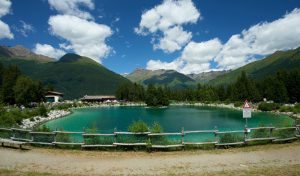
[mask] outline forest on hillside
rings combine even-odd
[[[144,101],[151,106],[168,105],[169,100],[178,101],[189,101],[212,102],[222,101],[233,102],[238,102],[243,101],[246,99],[252,102],[259,102],[266,98],[267,100],[271,100],[278,103],[294,103],[300,101],[300,69],[295,69],[291,71],[283,70],[278,71],[276,75],[264,77],[263,79],[257,80],[252,79],[243,71],[234,83],[224,86],[215,86],[198,84],[196,89],[189,88],[183,89],[171,89],[168,87],[164,87],[149,85],[147,88],[135,83],[133,84],[123,84],[119,86],[116,92],[116,95],[118,99],[130,101]]]

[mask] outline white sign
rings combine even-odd
[[[243,118],[251,118],[251,108],[243,108]]]
[[[252,108],[251,107],[247,100],[246,100],[243,107],[243,118],[251,118],[251,112]]]

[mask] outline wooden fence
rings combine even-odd
[[[257,141],[276,142],[295,140],[300,137],[300,124],[292,127],[285,127],[279,128],[271,127],[267,127],[245,128],[244,130],[232,131],[220,131],[216,129],[212,130],[186,131],[182,128],[181,132],[175,133],[155,133],[145,132],[141,133],[125,132],[119,132],[115,129],[113,133],[104,134],[96,133],[74,132],[64,131],[42,132],[13,128],[0,128],[0,138],[5,139],[9,139],[13,141],[22,141],[30,144],[56,146],[62,145],[69,146],[78,146],[82,148],[104,148],[122,146],[135,146],[155,148],[159,149],[166,148],[182,148],[188,146],[196,146],[207,145],[222,146],[243,145],[247,145]]]

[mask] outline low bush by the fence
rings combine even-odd
[[[225,134],[221,134],[219,138],[219,143],[222,144],[229,144],[233,143],[244,142],[244,135],[243,133],[237,134],[239,133],[223,133]]]

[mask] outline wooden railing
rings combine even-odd
[[[181,148],[186,146],[201,145],[227,146],[238,145],[246,145],[252,142],[263,141],[270,142],[291,141],[300,138],[300,126],[298,125],[291,127],[285,127],[279,128],[271,127],[267,127],[245,128],[244,130],[232,131],[220,131],[216,129],[212,130],[186,131],[182,128],[181,132],[173,133],[155,133],[145,132],[141,133],[125,132],[119,132],[115,130],[113,133],[106,134],[96,133],[74,132],[64,131],[42,132],[13,128],[0,128],[0,138],[5,139],[9,139],[15,141],[22,141],[30,144],[47,145],[51,145],[55,146],[59,145],[74,146],[79,146],[83,148],[104,147],[131,146],[141,146],[153,148]]]

